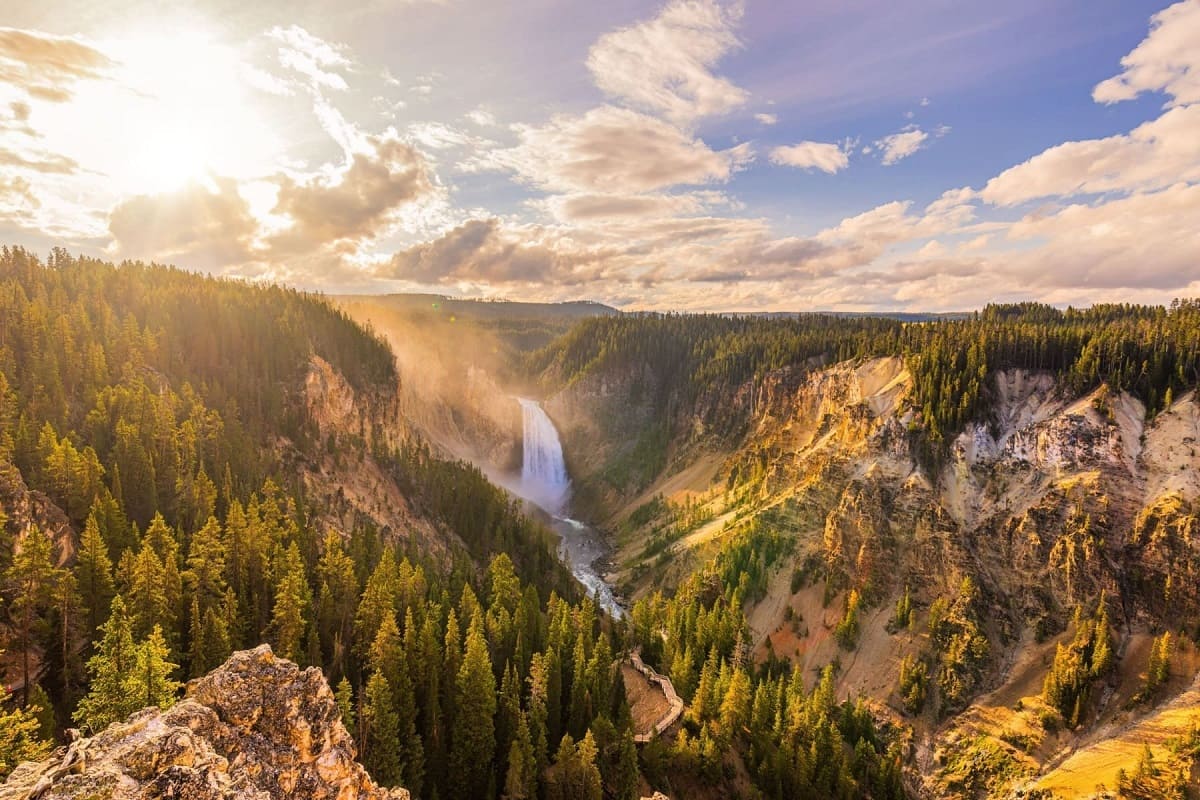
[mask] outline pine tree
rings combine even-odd
[[[179,573],[164,564],[156,549],[150,542],[149,532],[140,551],[128,561],[123,559],[120,571],[123,596],[128,596],[128,604],[133,634],[140,638],[146,637],[155,625],[160,625],[169,646],[175,651],[177,638],[174,634],[178,627],[180,591]],[[168,547],[167,555],[173,566],[175,560],[172,552]]]
[[[345,648],[352,645],[355,610],[359,597],[359,588],[353,561],[344,551],[341,540],[336,532],[330,531],[324,541],[324,549],[316,569],[320,588],[318,596],[316,620],[322,649],[329,672],[333,675],[341,675],[345,668]]]
[[[89,692],[80,702],[73,716],[74,720],[91,731],[99,731],[112,722],[120,720],[139,708],[136,693],[130,691],[129,683],[137,665],[137,652],[131,632],[131,623],[121,596],[117,595],[113,600],[109,619],[99,627],[102,637],[96,652],[86,665],[91,679]]]
[[[398,598],[398,572],[394,554],[390,548],[385,548],[378,564],[368,579],[356,611],[354,626],[356,653],[362,657],[366,656],[382,623],[385,616],[396,611]]]
[[[749,726],[752,701],[750,677],[744,670],[739,668],[733,671],[729,685],[722,701],[719,713],[720,726],[724,737],[737,737]]]
[[[42,759],[50,751],[52,743],[41,736],[38,714],[42,709],[34,705],[9,711],[4,710],[9,698],[0,687],[0,781],[3,781],[14,768],[23,761],[34,761]]]
[[[170,662],[170,652],[160,627],[156,625],[145,641],[136,647],[136,666],[130,682],[130,687],[135,698],[138,708],[156,706],[162,709],[170,707],[175,701],[176,695],[182,684],[172,678],[179,665]]]
[[[632,729],[627,727],[621,733],[616,769],[613,784],[613,793],[615,800],[636,800],[639,796],[638,787],[640,778],[637,751]]]
[[[391,691],[386,679],[381,673],[375,672],[368,681],[365,694],[365,705],[362,712],[362,719],[365,735],[362,745],[365,765],[374,779],[383,786],[398,786],[402,778],[398,724]]]
[[[457,797],[485,797],[492,771],[491,767],[495,748],[494,716],[496,712],[496,688],[491,662],[483,632],[481,614],[474,617],[467,636],[465,653],[455,681],[455,722],[451,730],[450,775],[451,793]]]
[[[515,732],[509,749],[506,775],[502,800],[533,800],[537,797],[538,775],[529,726],[524,714],[519,714]]]
[[[232,652],[232,646],[228,622],[228,610],[222,611],[217,608],[209,608],[201,612],[198,599],[193,599],[190,626],[191,647],[189,655],[189,661],[192,677],[202,676],[224,662]]]
[[[55,584],[62,572],[54,566],[54,546],[49,536],[40,527],[33,527],[27,532],[4,575],[4,584],[11,596],[10,615],[15,635],[14,639],[20,651],[23,692],[22,707],[27,706],[32,678],[30,659],[35,646],[43,645],[47,633],[46,614],[52,603]]]
[[[205,525],[191,537],[187,561],[187,567],[182,576],[184,585],[202,615],[211,609],[219,609],[224,602],[227,585],[225,577],[226,569],[226,554],[221,526],[215,518],[210,517]]]
[[[307,616],[311,603],[311,593],[297,545],[293,541],[276,561],[276,572],[279,576],[275,594],[275,599],[269,631],[269,638],[277,654],[284,658],[299,662],[304,651],[303,639],[307,624]]]
[[[94,639],[99,626],[107,617],[110,605],[115,593],[112,571],[112,563],[109,557],[108,548],[101,533],[95,509],[86,521],[74,570],[77,583],[81,596],[86,620],[84,634],[89,643]]]
[[[356,729],[356,722],[353,689],[348,679],[343,677],[336,687],[335,696],[343,725],[352,735]]]

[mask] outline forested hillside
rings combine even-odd
[[[769,709],[788,693],[782,675],[803,674],[842,698],[864,697],[867,708],[905,730],[911,747],[902,749],[919,791],[930,797],[1067,796],[1118,789],[1129,797],[1165,796],[1196,785],[1200,763],[1189,748],[1195,706],[1200,569],[1197,384],[1200,380],[1200,302],[1179,300],[1168,307],[1122,305],[1063,310],[1036,304],[992,306],[962,318],[918,322],[879,318],[638,315],[588,320],[527,360],[551,396],[546,405],[567,442],[579,508],[610,529],[616,550],[612,577],[633,605],[634,634],[650,662],[671,676],[697,721],[720,719],[711,692],[728,651],[758,664],[754,705]],[[676,755],[712,771],[721,743],[701,723],[675,739]],[[764,743],[750,736],[747,767],[759,779],[792,780],[769,777],[788,747],[787,734]],[[729,618],[747,620],[746,641],[731,645],[722,627]],[[1148,729],[1159,733],[1151,755],[1138,743]],[[748,729],[781,731],[766,715]]]
[[[395,410],[399,377],[389,345],[319,297],[274,287],[219,280],[156,265],[104,263],[55,250],[46,262],[19,248],[2,250],[0,280],[0,643],[10,696],[0,715],[0,776],[22,759],[40,756],[73,725],[93,734],[147,705],[170,706],[184,681],[218,667],[233,651],[268,641],[279,656],[322,668],[336,690],[343,717],[371,774],[383,785],[402,785],[418,797],[634,798],[642,788],[691,781],[687,750],[637,752],[618,662],[634,638],[584,599],[555,555],[553,538],[472,466],[444,459]],[[795,677],[784,692],[774,676],[772,707],[791,720],[754,741],[774,754],[750,778],[770,796],[901,796],[899,756],[868,714]],[[730,615],[719,638],[705,642],[715,672],[704,690],[721,715],[705,712],[692,722],[712,778],[714,743],[751,747],[744,732],[759,677],[742,658],[744,620]]]
[[[1200,301],[1178,301],[1170,307],[1115,305],[1063,310],[1039,304],[993,305],[965,318],[925,322],[907,322],[885,318],[809,314],[786,319],[748,315],[630,315],[586,319],[557,341],[527,357],[528,370],[540,375],[549,394],[570,387],[586,395],[590,381],[629,384],[615,395],[611,414],[603,402],[596,409],[603,442],[590,442],[611,454],[601,469],[604,480],[617,491],[639,490],[664,468],[667,453],[687,439],[697,417],[718,436],[742,434],[754,410],[753,400],[730,407],[736,391],[782,369],[809,368],[856,359],[885,356],[900,356],[913,377],[914,429],[924,456],[935,462],[968,421],[988,418],[992,400],[985,388],[988,376],[1005,369],[1048,371],[1060,376],[1070,393],[1083,394],[1102,384],[1140,398],[1152,414],[1200,381]],[[642,412],[630,415],[627,401]],[[637,418],[636,431],[623,428]]]

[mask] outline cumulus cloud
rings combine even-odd
[[[248,261],[259,224],[232,179],[219,178],[205,184],[194,182],[175,192],[156,195],[137,195],[118,204],[109,215],[109,230],[113,238],[113,252],[120,257],[178,261],[194,267],[216,271]]]
[[[1037,198],[1056,196],[1069,197],[1080,195],[1159,188],[1180,181],[1200,180],[1200,105],[1173,108],[1158,118],[1142,124],[1129,133],[1098,139],[1062,143],[1047,150],[989,180],[980,195],[989,202],[1009,207]]]
[[[378,276],[429,284],[456,281],[497,284],[554,282],[560,284],[575,284],[581,279],[574,274],[578,268],[596,262],[602,255],[571,247],[536,228],[508,232],[496,218],[469,220],[435,239],[398,252],[377,270]]]
[[[740,45],[735,30],[742,14],[740,4],[725,6],[712,0],[673,0],[655,17],[603,35],[590,50],[587,63],[597,85],[604,92],[637,108],[663,115],[679,124],[688,124],[699,118],[728,112],[744,103],[748,93],[727,79],[714,74],[713,69],[724,55]]]
[[[875,142],[875,149],[881,151],[882,164],[886,166],[892,165],[918,152],[925,144],[929,138],[929,134],[916,126],[910,126],[902,131],[883,137]]]
[[[634,111],[601,105],[580,116],[559,115],[543,126],[522,126],[517,129],[522,142],[514,148],[492,151],[473,163],[478,168],[498,168],[512,170],[522,182],[550,191],[592,193],[641,193],[674,186],[725,182],[753,157],[749,143],[718,152],[667,122]]]
[[[806,169],[818,169],[829,174],[834,174],[850,165],[847,153],[837,144],[808,141],[803,141],[794,145],[775,147],[770,154],[771,163]]]
[[[755,120],[764,125],[771,126],[778,123],[778,115],[771,113],[759,113],[754,115]]]
[[[39,32],[0,27],[0,84],[9,84],[38,99],[53,102],[64,102],[72,96],[73,85],[79,81],[102,78],[114,64],[111,58],[92,46],[77,39],[55,36]]]
[[[1098,84],[1092,92],[1096,102],[1111,103],[1132,99],[1142,92],[1161,91],[1173,97],[1168,105],[1181,105],[1200,102],[1200,0],[1183,0],[1155,14],[1151,19],[1150,33],[1136,48],[1121,60],[1122,73]]]
[[[1200,196],[1200,185],[1177,183],[1156,193],[1139,193],[1094,205],[1072,204],[1050,215],[1031,215],[1012,225],[1007,234],[1011,240],[1038,245],[1019,257],[1017,267],[1022,278],[1030,284],[1057,287],[1181,289],[1200,277]]]
[[[344,170],[334,175],[320,174],[300,181],[285,175],[280,181],[275,213],[289,217],[292,226],[273,238],[273,245],[287,251],[303,250],[344,240],[372,239],[387,229],[397,209],[434,192],[435,184],[423,158],[412,146],[391,136],[368,137],[369,150],[353,153]]]

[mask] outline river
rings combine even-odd
[[[610,586],[603,578],[598,568],[609,552],[598,530],[569,516],[570,480],[566,467],[560,438],[552,421],[536,400],[518,398],[523,416],[523,458],[521,478],[515,492],[542,509],[552,518],[552,526],[560,538],[559,554],[574,575],[605,611],[617,618],[624,617],[625,610],[615,597]]]

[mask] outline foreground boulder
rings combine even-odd
[[[166,711],[146,709],[90,738],[80,739],[41,762],[21,764],[0,788],[0,800],[53,800],[107,798],[114,800],[164,798],[187,800],[308,798],[314,800],[408,800],[407,790],[378,788],[355,758],[355,745],[341,722],[337,703],[322,673],[316,668],[303,669],[274,655],[268,645],[234,654],[223,666],[189,684],[185,699]]]

